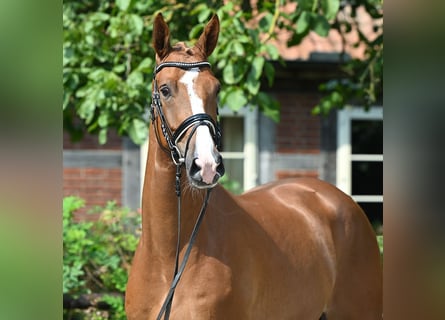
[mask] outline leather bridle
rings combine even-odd
[[[155,127],[155,132],[158,143],[165,151],[170,153],[173,162],[176,166],[176,192],[178,203],[178,223],[177,240],[174,275],[169,290],[157,317],[157,320],[160,320],[164,314],[164,320],[169,320],[174,293],[177,285],[182,275],[188,260],[200,226],[205,214],[210,194],[212,188],[208,188],[199,214],[190,237],[181,265],[179,267],[180,236],[181,230],[181,186],[180,182],[181,176],[181,168],[185,161],[190,141],[199,126],[206,125],[209,129],[213,140],[218,149],[220,149],[221,143],[221,132],[219,122],[214,120],[208,114],[202,113],[195,114],[185,119],[173,133],[163,111],[156,79],[156,75],[164,68],[169,67],[174,67],[189,70],[194,68],[211,67],[209,62],[203,61],[201,62],[188,63],[180,62],[163,62],[155,68],[153,79],[153,89],[152,102],[150,110],[152,123]],[[178,144],[189,130],[190,130],[185,149],[183,154],[178,146]],[[161,120],[161,130],[167,144],[167,148],[162,144],[156,123],[157,118]],[[156,118],[155,109],[158,116]]]
[[[188,150],[189,141],[194,134],[190,134],[183,155],[177,143],[184,137],[186,132],[192,127],[192,132],[194,132],[198,126],[205,125],[209,127],[212,139],[219,150],[221,143],[221,132],[219,122],[215,121],[212,117],[205,113],[201,113],[195,114],[187,118],[186,118],[173,133],[170,127],[163,111],[156,79],[156,75],[164,68],[169,67],[174,67],[187,70],[204,67],[211,67],[210,63],[206,61],[202,61],[200,62],[189,63],[179,62],[163,62],[156,67],[153,78],[153,87],[152,102],[150,110],[153,125],[157,118],[155,114],[155,108],[161,122],[161,131],[167,143],[170,154],[173,162],[177,165],[184,163],[186,154]],[[157,126],[155,126],[155,130],[159,145],[165,150],[166,150],[165,146],[160,142]]]

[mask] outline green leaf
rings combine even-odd
[[[86,120],[84,121],[88,124],[90,123],[94,114],[95,106],[96,108],[95,103],[93,100],[89,99],[85,99],[80,105],[78,111],[79,116],[84,119]]]
[[[339,10],[340,2],[339,0],[320,0],[320,2],[324,15],[327,20],[331,20],[334,19],[337,14],[338,10]]]
[[[189,33],[189,38],[192,39],[197,39],[202,32],[204,28],[205,27],[201,24],[197,24],[199,25],[194,26]]]
[[[99,144],[103,145],[104,144],[107,142],[107,130],[106,128],[102,128],[99,132],[98,138]]]
[[[313,2],[317,0],[298,0],[298,9],[305,11],[312,11],[313,7]]]
[[[261,76],[263,70],[264,62],[265,64],[265,59],[264,57],[258,56],[259,57],[255,57],[252,63],[249,75],[251,74],[254,79],[258,80]]]
[[[260,87],[260,83],[259,79],[260,79],[265,61],[264,57],[258,56],[259,57],[255,57],[251,65],[251,66],[246,82],[246,87],[248,90],[252,95],[256,95],[258,92]]]
[[[239,110],[246,105],[248,101],[244,94],[243,90],[239,89],[240,88],[236,88],[227,94],[226,100],[228,105],[232,110],[237,111]]]
[[[314,115],[320,115],[321,111],[321,109],[319,105],[317,105],[311,110],[311,114]]]
[[[120,10],[125,11],[128,9],[131,2],[131,0],[116,0],[116,4],[119,8]]]
[[[95,12],[89,17],[93,20],[100,21],[106,21],[110,18],[109,14],[102,12]]]
[[[126,81],[129,85],[134,87],[140,85],[142,85],[144,82],[143,76],[141,72],[137,70],[133,70],[135,71],[131,72]]]
[[[223,70],[223,79],[225,83],[230,84],[235,84],[241,81],[246,71],[249,66],[243,61],[238,61],[236,62],[227,64]]]
[[[323,37],[326,37],[328,34],[330,29],[330,25],[327,19],[323,16],[314,14],[312,17],[312,28],[314,32]]]
[[[103,79],[106,75],[107,71],[106,71],[103,69],[99,68],[93,71],[88,74],[88,78],[95,81],[99,81],[103,80]]]
[[[103,128],[107,127],[108,123],[108,113],[101,113],[98,119],[98,123],[101,128]]]
[[[234,41],[232,44],[232,48],[235,54],[239,56],[245,56],[245,51],[243,46],[240,42]]]
[[[63,102],[62,107],[63,105],[63,110],[65,110],[68,105],[70,101],[71,96],[68,92],[64,91],[63,98]]]
[[[259,80],[254,78],[255,77],[251,74],[253,73],[249,73],[245,85],[247,89],[252,95],[256,95],[258,92],[260,88],[260,84],[261,84]]]
[[[294,33],[293,33],[291,38],[287,41],[287,45],[288,47],[295,46],[301,43],[301,42],[307,34],[309,32],[302,34],[300,34],[296,32]]]
[[[70,63],[73,58],[75,58],[75,53],[74,49],[70,47],[65,47],[64,45],[63,52],[63,66],[64,66]]]
[[[124,71],[125,71],[126,66],[124,65],[126,64],[119,64],[121,65],[116,65],[115,68],[114,66],[112,71],[116,73],[120,73]]]
[[[141,61],[136,69],[137,70],[143,72],[151,72],[153,69],[153,59],[148,57]]]
[[[211,9],[207,8],[205,9],[199,13],[198,17],[198,21],[201,23],[203,23],[208,20],[210,16],[212,13]]]
[[[94,25],[96,25],[92,22],[94,21],[89,20],[85,20],[85,22],[83,26],[85,33],[88,34],[94,29]]]
[[[234,84],[238,81],[235,80],[235,72],[233,64],[227,64],[223,70],[223,78],[225,83],[230,84]]]
[[[280,114],[278,101],[274,99],[268,94],[260,91],[256,97],[257,102],[264,115],[272,119],[273,121],[278,122]]]
[[[198,4],[191,9],[190,14],[191,15],[196,15],[200,13],[202,11],[207,9],[207,5],[205,3],[201,3],[199,4]]]
[[[63,218],[67,218],[71,216],[73,212],[85,206],[85,201],[82,199],[75,196],[68,196],[63,199],[62,208],[63,206]]]
[[[239,10],[238,13],[234,16],[237,18],[232,21],[232,25],[235,31],[240,33],[243,34],[246,28],[245,22],[238,18],[237,15],[242,14],[241,10],[240,12]]]
[[[221,58],[217,63],[216,67],[219,69],[223,69],[226,65],[227,64],[227,60],[225,58]]]
[[[251,38],[246,35],[237,35],[236,40],[241,43],[251,44],[252,40]]]
[[[279,50],[278,49],[275,45],[271,44],[267,44],[265,48],[267,53],[270,58],[270,59],[274,60],[278,60],[280,56]]]
[[[311,22],[311,15],[309,12],[305,11],[303,11],[300,15],[297,22],[296,31],[297,33],[302,34],[306,33],[309,29]]]
[[[266,33],[267,32],[268,32],[273,20],[273,14],[269,12],[267,12],[261,19],[259,22],[259,26],[261,31]]]
[[[85,38],[86,43],[90,45],[90,46],[94,46],[95,42],[95,39],[93,35],[89,34],[87,34]]]
[[[263,114],[267,117],[271,119],[275,122],[278,123],[280,120],[280,111],[277,109],[264,109],[263,112]]]
[[[269,87],[270,86],[272,86],[274,81],[275,73],[275,69],[271,63],[270,62],[266,62],[264,66],[264,72],[268,80]]]
[[[335,91],[331,93],[331,99],[334,105],[341,107],[341,104],[343,104],[343,98],[341,94],[339,92]]]
[[[139,36],[142,34],[144,23],[142,17],[139,17],[141,16],[135,14],[131,14],[130,16],[134,29],[134,33]]]
[[[132,120],[128,129],[128,133],[133,142],[140,145],[141,144],[146,140],[148,132],[148,128],[146,123],[140,119],[137,119],[137,118]]]

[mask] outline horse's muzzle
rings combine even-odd
[[[203,161],[198,158],[193,159],[189,168],[188,171],[189,180],[194,187],[202,189],[211,188],[215,186],[220,178],[225,174],[225,170],[222,157],[219,153],[214,162]]]

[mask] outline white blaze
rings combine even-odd
[[[214,143],[208,127],[204,125],[197,128],[196,133],[195,155],[197,158],[196,162],[201,168],[201,174],[203,181],[209,184],[213,183],[213,179],[216,173],[216,169],[217,165],[214,159],[213,154]],[[194,89],[194,83],[200,72],[199,68],[193,68],[186,71],[179,81],[181,83],[185,85],[188,93],[193,114],[204,113],[203,101],[196,93]]]
[[[185,85],[189,96],[193,114],[202,113],[204,113],[203,103],[202,99],[198,96],[194,90],[194,82],[195,80],[198,76],[200,71],[199,68],[193,68],[187,71],[186,71],[179,81]]]

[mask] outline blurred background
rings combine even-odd
[[[222,24],[217,48],[209,59],[213,71],[222,84],[219,100],[219,116],[223,135],[222,150],[226,171],[221,183],[234,193],[241,193],[263,183],[293,177],[316,177],[335,185],[353,198],[363,208],[375,230],[383,252],[383,4],[381,0],[345,1],[334,0],[270,1],[100,1],[67,1],[63,3],[63,191],[64,201],[64,318],[92,317],[91,310],[105,310],[98,317],[124,319],[121,300],[125,289],[126,277],[137,240],[141,195],[147,154],[148,108],[151,102],[151,86],[155,55],[151,45],[153,19],[158,12],[162,13],[171,30],[172,42],[185,41],[192,46],[213,14],[217,14]],[[97,296],[110,291],[114,296]]]
[[[151,20],[154,12],[162,7],[176,14],[167,17],[175,38],[188,39],[193,27],[202,28],[209,16],[203,13],[200,19],[186,6],[171,2],[140,2],[146,6],[136,13],[136,1],[80,1],[72,16],[79,16],[73,23],[61,15],[75,2],[47,1],[33,2],[19,0],[0,2],[0,188],[0,319],[59,319],[63,317],[63,224],[61,200],[68,195],[64,168],[76,168],[66,151],[83,148],[68,145],[84,144],[89,139],[97,145],[84,149],[106,148],[114,138],[133,141],[132,150],[138,150],[142,144],[135,132],[145,132],[146,117],[141,117],[141,122],[126,120],[142,130],[131,130],[132,139],[115,125],[107,131],[105,144],[99,144],[99,133],[94,133],[83,118],[76,120],[83,138],[72,141],[66,114],[71,107],[59,108],[64,92],[77,92],[77,85],[70,91],[62,76],[67,66],[62,57],[68,37],[61,34],[75,29],[102,4],[113,8],[113,12],[102,10],[116,23],[129,14],[144,15],[140,44],[145,46],[140,57],[154,59],[150,47]],[[443,191],[443,120],[445,116],[443,85],[444,64],[443,57],[444,4],[439,1],[393,1],[385,3],[386,58],[385,79],[384,191],[385,251],[384,257],[385,287],[385,319],[444,319],[444,286]],[[229,67],[224,75],[224,51],[212,58],[213,69],[228,90],[221,105],[241,112],[243,105],[263,106],[256,110],[258,118],[275,119],[280,113],[282,122],[287,116],[263,105],[274,106],[281,87],[292,86],[294,78],[276,86],[285,60],[291,68],[293,58],[279,57],[282,49],[271,43],[277,38],[266,36],[268,57],[262,66],[261,87],[256,95],[255,80],[247,81],[246,71],[239,83]],[[253,25],[245,23],[231,25],[223,30],[218,47],[240,61],[245,59],[235,51],[251,57],[250,52],[258,47],[254,33],[259,30],[267,35],[276,16],[275,4],[286,6],[281,2],[258,1],[256,12],[262,11],[264,19]],[[302,43],[315,36],[323,41],[329,38],[320,36],[326,29],[330,35],[334,19],[328,18],[329,27],[319,19],[295,9],[288,18],[292,23],[277,24],[277,28],[293,25],[289,39],[300,45],[289,45],[289,52],[296,51]],[[342,96],[333,92],[348,81],[329,82],[331,74],[309,111],[320,114]],[[135,92],[141,92],[142,105],[149,104],[152,63],[148,59],[141,84]],[[100,212],[116,210],[115,215],[125,213],[123,196],[119,193],[100,203]],[[80,216],[93,209],[87,200],[84,208],[81,201],[65,200],[65,212],[83,212]],[[230,42],[239,31],[243,25],[249,41],[227,47],[221,45]],[[325,119],[339,120],[338,114],[349,109],[342,107],[326,118],[316,116],[310,117],[323,128]],[[208,2],[205,6],[214,13],[224,7],[224,3]],[[299,1],[308,11],[323,15],[324,9],[308,9],[315,2]],[[85,33],[78,32],[72,43],[86,43]],[[314,170],[320,177],[336,184],[337,177],[328,179],[322,170]],[[339,104],[355,106],[360,113],[366,102]],[[246,65],[260,67],[263,59],[251,60]],[[241,9],[236,11],[243,15],[248,4],[235,2]],[[246,180],[228,184],[236,191]],[[99,45],[88,45],[77,51],[90,51]],[[298,30],[304,37],[296,37],[297,17],[301,17]],[[258,171],[257,176],[279,176],[274,172],[262,173]],[[191,21],[183,30],[178,28],[180,21]],[[329,135],[333,146],[338,137],[335,132]],[[129,20],[141,27],[140,19],[133,17]],[[353,73],[351,79],[347,92],[354,89]],[[268,93],[273,86],[276,93],[266,96],[258,93]],[[82,27],[95,31],[95,25],[87,24]],[[241,176],[235,173],[229,180],[237,181]],[[365,5],[366,1],[351,1],[351,5],[360,4]],[[351,167],[357,161],[351,150]],[[113,33],[102,33],[105,38],[112,39]],[[342,1],[334,15],[339,14],[341,5],[350,3]],[[228,14],[219,17],[232,23]],[[339,160],[335,157],[327,164],[337,164]],[[277,168],[289,169],[288,165],[273,165]],[[275,135],[266,135],[277,145]],[[372,102],[369,106],[380,107],[382,103]],[[135,58],[130,61],[140,64],[143,59]],[[249,79],[256,79],[257,73],[253,71]],[[133,219],[132,208],[128,213],[128,219]],[[100,123],[107,128],[104,115]],[[137,200],[128,207],[137,208]],[[314,27],[310,21],[321,21]],[[125,101],[131,101],[128,95],[123,95]],[[248,15],[240,21],[252,20]],[[274,157],[281,156],[276,148]],[[105,205],[112,197],[116,201]],[[294,132],[293,140],[301,135]],[[259,168],[265,157],[257,162]],[[271,120],[275,127],[282,125]],[[137,229],[128,233],[137,235]],[[270,88],[269,77],[274,79]],[[95,18],[100,23],[101,14]]]
[[[351,131],[360,132],[366,126],[376,129],[380,124],[358,118],[356,113],[340,116],[350,104],[360,114],[363,106],[382,107],[378,99],[343,99],[343,93],[358,91],[368,94],[354,85],[361,80],[359,72],[337,69],[331,74],[327,66],[328,55],[300,53],[302,58],[280,56],[282,52],[297,53],[305,42],[321,43],[331,38],[341,7],[366,5],[367,1],[342,1],[338,3],[321,1],[235,3],[237,14],[224,14],[225,3],[211,2],[193,8],[203,13],[198,15],[184,3],[137,1],[79,1],[45,1],[33,2],[19,0],[0,2],[0,230],[0,319],[61,319],[64,311],[61,290],[66,291],[65,264],[63,244],[67,242],[65,223],[85,230],[92,227],[75,221],[74,216],[87,217],[96,204],[67,197],[71,193],[87,198],[80,188],[68,192],[66,169],[92,166],[87,163],[77,166],[67,151],[108,149],[115,136],[125,142],[115,142],[113,148],[143,153],[147,119],[141,112],[149,102],[153,53],[150,48],[152,17],[156,10],[164,9],[175,39],[195,39],[212,12],[218,12],[222,21],[229,21],[222,31],[218,48],[211,61],[226,93],[221,95],[221,107],[239,111],[231,126],[248,128],[238,116],[248,117],[251,105],[257,117],[277,128],[283,124],[276,122],[278,114],[283,122],[289,116],[279,112],[277,101],[280,90],[293,94],[303,90],[303,86],[288,90],[299,79],[291,76],[277,86],[280,77],[285,78],[287,72],[305,77],[312,93],[320,95],[305,112],[329,116],[307,116],[323,130],[326,120],[335,129],[341,117],[351,118]],[[444,4],[439,1],[393,1],[385,3],[385,27],[386,35],[384,169],[385,272],[384,305],[385,319],[444,319],[444,286],[443,191],[443,120],[445,116],[443,85],[444,64],[443,57]],[[107,39],[116,50],[107,53],[130,62],[129,72],[141,64],[142,81],[137,73],[121,91],[123,100],[131,101],[130,89],[136,87],[134,93],[141,105],[139,112],[122,112],[130,117],[121,129],[116,123],[100,133],[89,125],[97,122],[96,128],[107,128],[110,118],[102,116],[100,123],[95,112],[88,123],[91,104],[86,102],[80,116],[75,106],[80,107],[78,89],[101,78],[99,73],[88,76],[93,57],[101,56],[91,51],[102,48],[96,41],[96,33]],[[101,220],[97,217],[91,221],[114,221],[112,216],[126,215],[129,226],[137,225],[137,191],[133,194],[136,200],[125,200],[119,192],[99,202],[99,212],[107,212]],[[326,81],[310,80],[310,73],[292,71],[292,64],[302,64],[323,58],[322,71],[327,72]],[[243,179],[248,170],[243,169],[242,182],[240,173],[231,174],[228,186],[238,193],[245,182],[281,176],[274,171],[263,173],[258,170],[256,179]],[[259,129],[257,146],[275,144],[276,148],[268,151],[277,159],[286,155],[283,145],[278,148],[277,132],[264,136]],[[330,135],[329,149],[320,143],[327,138],[319,133],[319,149],[331,152],[331,160],[324,164],[338,166],[338,138],[335,130]],[[89,54],[91,59],[81,58],[86,69],[78,68],[75,60],[68,63],[66,50],[77,43],[82,46],[75,52]],[[317,163],[311,173],[336,184],[338,177],[337,169],[325,168]],[[143,54],[129,54],[113,41],[131,44],[134,33],[144,36],[135,40],[141,47],[129,45]],[[85,74],[68,86],[69,77],[61,79],[69,67],[77,68]],[[123,180],[119,167],[124,157],[114,153],[117,185],[121,185]],[[230,65],[233,58],[246,68],[239,81]],[[351,167],[361,166],[361,156],[353,160],[355,139],[351,137]],[[137,230],[125,226],[128,239],[123,242],[130,247]],[[287,142],[293,157],[303,149]],[[120,297],[112,296],[108,301],[118,310]],[[295,9],[282,19],[285,5],[293,5]],[[86,239],[85,233],[74,231],[71,239]],[[104,30],[111,25],[129,36]],[[118,75],[127,70],[123,62],[113,73]],[[379,196],[359,188],[360,196]],[[274,30],[279,30],[285,47],[284,51]],[[345,51],[353,58],[353,53],[342,46],[335,56]],[[294,141],[303,134],[295,132],[288,133]],[[102,58],[104,70],[112,70],[111,65]],[[309,46],[314,52],[323,51],[323,46]],[[268,158],[258,156],[258,168]],[[377,157],[373,156],[374,161],[368,162],[368,167],[378,164]],[[291,170],[303,170],[311,166],[295,166]],[[282,162],[273,168],[290,169]],[[64,218],[60,213],[63,196],[65,213]],[[323,84],[316,91],[313,85],[318,81]],[[333,104],[343,107],[328,112]],[[111,120],[120,118],[119,114],[111,113]],[[292,101],[295,109],[304,102]],[[84,147],[89,139],[95,147]],[[360,59],[366,65],[369,54]],[[95,23],[86,23],[88,17],[95,19]],[[189,23],[179,30],[182,20]],[[373,4],[380,10],[382,1]],[[324,151],[315,156],[321,161]],[[326,172],[336,173],[328,179]],[[86,290],[86,286],[77,286],[78,290]],[[267,35],[257,39],[258,32]],[[99,10],[107,15],[94,15]],[[257,91],[259,73],[261,86]],[[115,81],[129,78],[118,76]],[[70,129],[70,123],[80,127]],[[346,59],[339,64],[347,66]],[[134,184],[140,185],[140,176]],[[77,130],[78,139],[72,137]],[[99,244],[110,240],[104,238]]]

